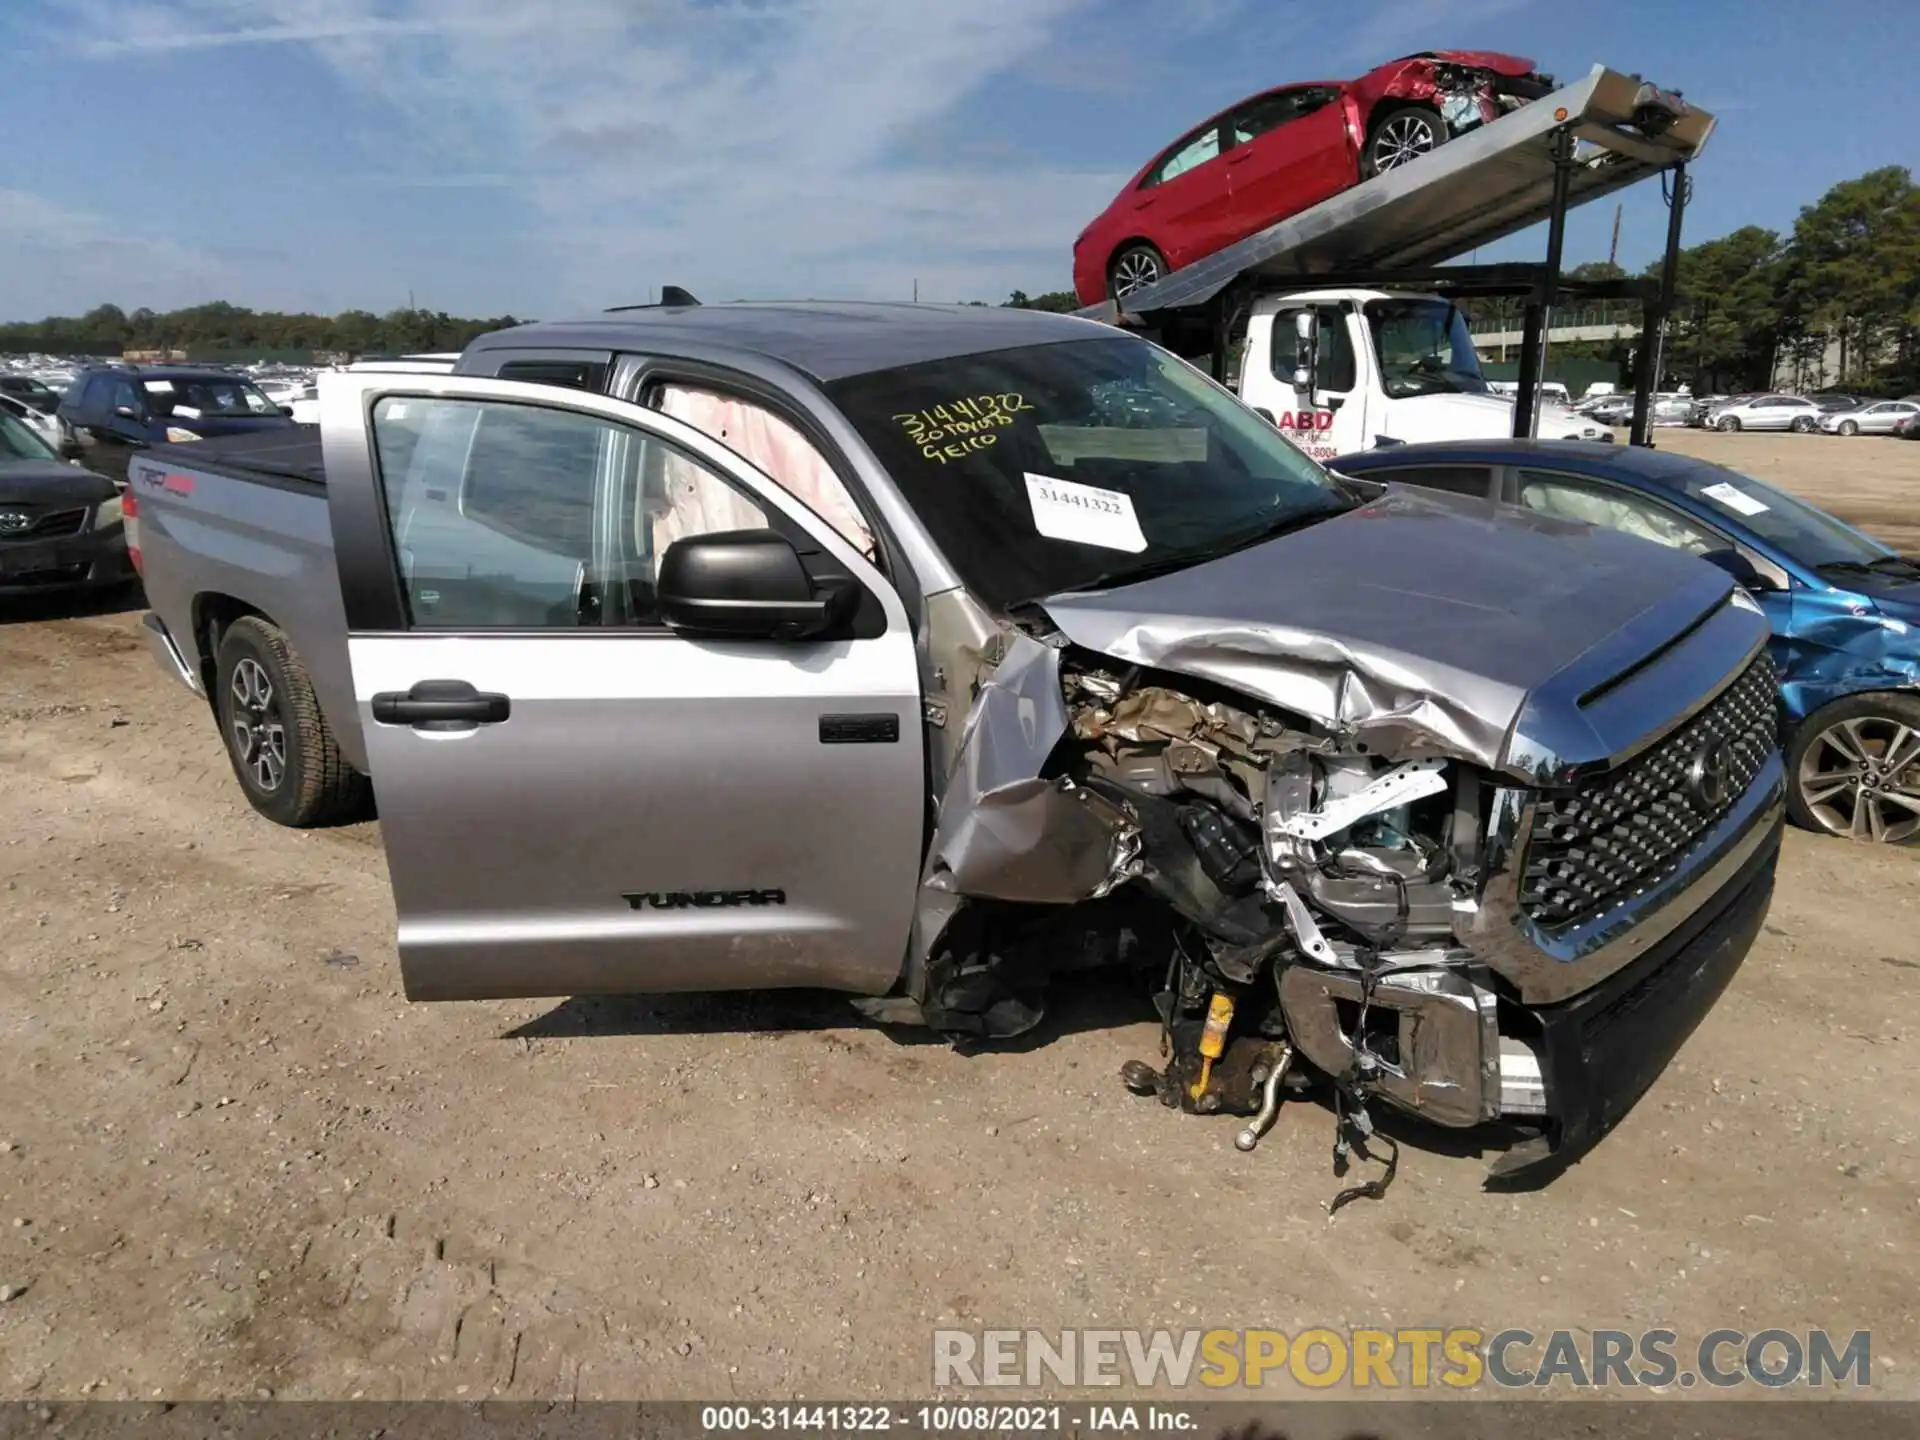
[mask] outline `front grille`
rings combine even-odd
[[[1749,788],[1778,741],[1776,674],[1764,652],[1706,710],[1647,752],[1567,793],[1542,795],[1534,806],[1532,830],[1521,874],[1520,907],[1536,924],[1553,931],[1596,918],[1668,878],[1702,835],[1728,811]],[[1719,744],[1726,745],[1724,784],[1700,773],[1700,763]]]
[[[29,516],[29,524],[23,529],[9,528],[0,532],[0,540],[38,540],[76,535],[84,528],[89,513],[86,507],[35,513],[31,508],[21,512]]]

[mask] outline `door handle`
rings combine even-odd
[[[370,699],[372,718],[379,724],[410,725],[418,729],[440,731],[471,729],[480,724],[496,724],[508,720],[512,704],[505,694],[480,692],[468,682],[457,680],[428,680],[418,682],[405,692],[379,692]]]
[[[1230,156],[1227,163],[1230,165],[1238,165],[1244,163],[1251,158],[1251,152],[1247,151],[1239,154]]]

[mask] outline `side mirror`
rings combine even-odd
[[[1294,388],[1310,390],[1314,384],[1318,346],[1318,316],[1312,309],[1303,309],[1295,316],[1296,346],[1296,361],[1293,378]]]
[[[1748,557],[1737,550],[1729,548],[1705,553],[1699,557],[1730,575],[1738,586],[1750,592],[1768,592],[1778,588],[1772,579],[1759,570]]]
[[[679,633],[714,638],[800,640],[822,637],[850,622],[859,597],[858,588],[847,584],[821,597],[807,574],[792,543],[772,529],[722,531],[673,541],[661,558],[655,598],[663,624]]]
[[[125,405],[116,405],[113,412],[116,417],[131,420],[138,420],[140,416],[133,406]]]
[[[61,438],[56,448],[60,458],[77,462],[84,456],[84,448],[81,442],[69,433]]]
[[[285,417],[289,418],[293,417],[294,413],[293,407],[289,405],[282,405],[277,407],[280,414]]]

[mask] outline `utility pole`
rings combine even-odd
[[[915,276],[912,283],[912,294],[913,302],[917,304],[919,299],[918,286],[918,280]]]
[[[1609,266],[1613,267],[1616,263],[1623,205],[1617,203],[1612,229],[1612,235],[1608,259]]]

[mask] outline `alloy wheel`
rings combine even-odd
[[[1156,256],[1147,250],[1135,248],[1123,253],[1114,266],[1112,278],[1114,294],[1125,295],[1162,279],[1162,268]]]
[[[1823,830],[1853,839],[1884,843],[1902,843],[1920,833],[1920,730],[1890,717],[1870,716],[1838,721],[1821,732],[1805,749],[1796,778],[1808,809]]]
[[[1373,143],[1373,159],[1376,172],[1383,172],[1397,167],[1433,150],[1437,142],[1431,123],[1417,114],[1403,114],[1388,120],[1375,136]]]
[[[270,793],[278,789],[285,776],[287,759],[287,738],[271,677],[257,660],[245,656],[235,665],[229,687],[231,702],[229,724],[236,755],[261,791]]]

